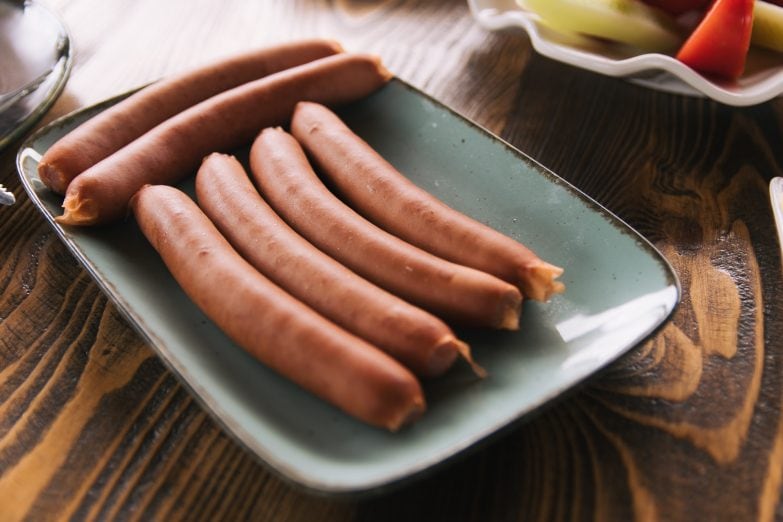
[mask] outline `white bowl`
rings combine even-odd
[[[557,33],[538,23],[536,15],[522,9],[512,0],[467,0],[474,17],[481,26],[491,31],[497,31],[512,28],[521,28],[526,31],[535,50],[542,55],[561,62],[605,75],[624,78],[657,90],[695,96],[706,96],[724,104],[736,106],[747,106],[762,103],[783,94],[783,55],[754,48],[749,53],[745,71],[742,77],[735,81],[719,81],[703,76],[671,56],[656,53],[634,54],[632,50],[588,38],[570,37]]]

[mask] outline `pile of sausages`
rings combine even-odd
[[[130,213],[184,291],[233,341],[273,369],[360,420],[394,431],[421,416],[427,405],[418,379],[440,376],[461,356],[482,376],[484,371],[472,361],[469,347],[455,336],[447,322],[517,330],[523,297],[544,300],[562,290],[561,269],[543,261],[523,245],[446,206],[405,178],[326,107],[361,99],[383,86],[392,77],[375,56],[345,53],[335,42],[313,40],[287,44],[237,56],[150,85],[76,128],[46,151],[39,165],[39,177],[52,190],[65,196],[60,224],[75,226],[107,224]],[[250,176],[233,156],[218,153],[250,143]],[[172,186],[196,170],[196,202]]]

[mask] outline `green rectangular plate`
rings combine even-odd
[[[253,454],[286,479],[319,493],[350,494],[382,490],[446,461],[544,405],[632,348],[667,320],[679,300],[680,286],[668,263],[645,239],[589,198],[512,147],[397,79],[375,94],[340,111],[348,124],[416,183],[454,207],[527,244],[542,257],[565,268],[566,293],[546,304],[526,302],[518,333],[457,329],[473,348],[476,360],[490,372],[485,380],[474,379],[466,366],[457,367],[444,377],[425,383],[429,411],[415,424],[394,434],[363,425],[267,369],[232,343],[188,300],[132,220],[114,226],[88,229],[60,227],[52,218],[60,213],[61,198],[44,188],[36,174],[38,160],[51,144],[80,123],[119,100],[121,96],[64,117],[37,132],[20,149],[17,166],[25,189],[59,236],[162,359],[222,425]],[[193,194],[191,179],[181,187]]]

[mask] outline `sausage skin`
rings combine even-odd
[[[165,121],[77,176],[68,187],[63,205],[65,212],[56,218],[59,223],[67,225],[92,225],[112,222],[125,216],[129,200],[137,190],[146,184],[173,184],[197,169],[202,158],[211,152],[236,148],[251,141],[260,128],[289,121],[296,102],[306,99],[332,104],[340,104],[366,96],[386,83],[391,76],[376,56],[341,53],[276,73],[223,92],[189,108]]]
[[[137,138],[158,124],[191,106],[223,91],[282,70],[338,53],[343,49],[335,42],[324,40],[306,40],[256,50],[223,59],[154,83],[139,91],[87,121],[59,140],[44,154],[38,168],[39,178],[54,192],[64,194],[70,181],[83,171]]]
[[[196,192],[199,206],[244,259],[276,284],[335,323],[384,350],[421,377],[433,377],[443,374],[461,353],[470,361],[469,347],[457,339],[449,327],[439,319],[418,307],[413,306],[362,278],[319,250],[289,227],[261,197],[248,177],[242,165],[232,156],[214,153],[204,159],[196,177]]]
[[[426,408],[421,387],[413,374],[385,353],[335,325],[272,283],[241,258],[189,197],[177,189],[169,186],[145,186],[134,197],[130,205],[141,229],[185,292],[202,311],[237,344],[268,366],[313,393],[367,423],[394,431],[418,417]]]
[[[293,136],[278,128],[268,128],[261,132],[251,147],[250,166],[259,190],[272,207],[298,232],[319,248],[363,277],[395,294],[444,318],[471,325],[517,330],[522,298],[517,288],[491,275],[438,258],[387,233],[360,216],[335,197],[317,177],[309,164],[304,152]]]
[[[527,298],[544,301],[564,290],[564,285],[556,279],[564,270],[542,260],[533,252],[522,244],[448,206],[406,178],[368,144],[353,132],[331,110],[317,103],[301,102],[296,107],[291,125],[292,132],[319,170],[357,211],[372,222],[404,240],[445,259],[490,273],[519,287]]]

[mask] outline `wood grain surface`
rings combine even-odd
[[[0,213],[0,520],[181,520],[352,521],[455,520],[479,521],[622,520],[783,520],[783,276],[767,193],[769,179],[783,173],[783,100],[738,110],[703,99],[664,94],[559,64],[534,54],[525,35],[515,32],[488,34],[473,22],[463,0],[334,0],[258,1],[48,0],[71,30],[75,51],[74,70],[64,93],[43,122],[161,76],[252,46],[309,36],[334,37],[349,49],[378,53],[396,74],[499,135],[580,188],[649,238],[670,260],[683,284],[683,299],[671,322],[627,356],[536,416],[463,457],[408,485],[364,499],[331,499],[304,493],[268,472],[216,425],[135,333],[45,223],[21,189],[14,167],[15,145],[0,154],[0,182],[15,192],[18,202]]]

